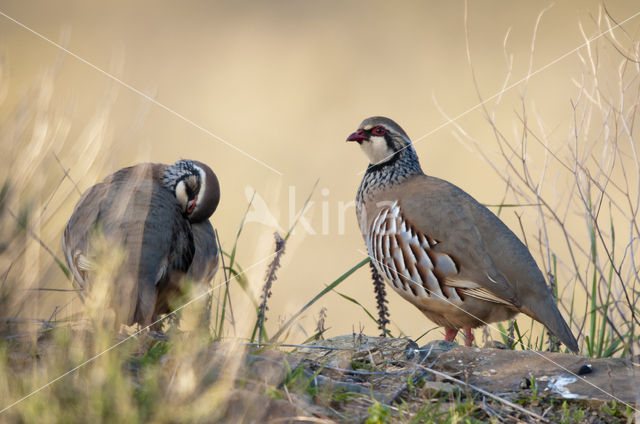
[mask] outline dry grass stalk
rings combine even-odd
[[[275,243],[275,255],[271,262],[269,263],[265,277],[265,283],[262,290],[261,301],[259,306],[258,321],[258,327],[259,331],[258,342],[262,342],[262,335],[264,324],[266,320],[266,312],[268,309],[267,303],[272,294],[271,290],[273,282],[277,279],[277,271],[280,266],[280,259],[285,250],[286,244],[286,240],[281,237],[277,232],[274,233]]]
[[[574,98],[567,102],[570,116],[567,137],[546,124],[527,95],[530,79],[544,67],[534,70],[530,63],[528,77],[512,82],[512,56],[505,50],[507,69],[502,92],[491,96],[481,95],[470,52],[470,37],[467,30],[467,53],[481,110],[495,138],[496,150],[489,151],[486,140],[477,139],[454,120],[455,135],[461,142],[470,141],[477,153],[497,172],[507,186],[511,204],[536,205],[523,214],[523,227],[534,235],[529,246],[544,273],[554,276],[561,310],[568,317],[574,332],[583,338],[588,356],[631,355],[638,345],[635,329],[640,322],[636,309],[640,276],[638,272],[640,231],[638,217],[640,213],[640,159],[634,129],[640,113],[640,45],[633,32],[620,28],[604,8],[594,19],[596,29],[590,35],[580,26],[585,42],[577,54],[582,67],[582,75],[573,81],[577,90]],[[512,136],[505,133],[497,112],[511,88],[520,87],[517,101],[520,107],[516,114],[519,133]],[[543,338],[529,334],[529,347],[541,350]],[[541,15],[536,24],[531,47],[531,64],[533,60],[536,34]]]
[[[375,295],[376,295],[376,302],[378,313],[378,327],[381,331],[381,337],[386,337],[388,331],[386,327],[390,322],[388,318],[390,315],[388,310],[385,285],[373,264],[373,262],[370,262]]]
[[[322,307],[319,313],[316,329],[317,339],[320,340],[324,340],[324,336],[323,335],[326,330],[325,326],[325,322],[327,314],[327,309],[326,307]]]

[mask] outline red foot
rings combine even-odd
[[[446,328],[445,331],[445,340],[449,342],[453,342],[458,332],[458,330],[456,329],[452,329]]]
[[[469,327],[465,327],[464,330],[465,337],[466,341],[465,345],[469,347],[471,347],[473,343],[474,339],[471,328]]]

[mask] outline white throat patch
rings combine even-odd
[[[180,181],[176,186],[175,191],[175,195],[182,210],[185,211],[187,206],[188,198],[187,192],[186,189],[186,185],[184,181]]]
[[[375,165],[390,159],[394,152],[392,149],[390,149],[384,137],[376,136],[371,136],[368,141],[366,140],[362,142],[360,146],[367,156],[371,164]]]
[[[199,172],[200,178],[200,184],[199,191],[197,196],[196,205],[194,209],[195,212],[198,209],[200,204],[204,197],[206,192],[206,186],[207,184],[206,175],[203,169],[197,165],[193,167]]]

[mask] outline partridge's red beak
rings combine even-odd
[[[354,141],[360,143],[363,141],[368,139],[363,129],[358,129],[358,130],[350,135],[346,140],[347,141]]]
[[[191,213],[194,210],[197,203],[197,197],[192,200],[188,202],[187,207],[187,213]]]

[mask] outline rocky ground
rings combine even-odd
[[[107,398],[135,391],[139,422],[170,422],[317,423],[343,422],[372,423],[396,422],[405,423],[440,422],[461,423],[619,423],[634,422],[639,391],[638,365],[621,358],[591,359],[569,354],[509,350],[497,343],[489,347],[464,347],[438,340],[421,347],[409,339],[378,338],[357,334],[344,335],[302,346],[285,345],[261,347],[240,343],[222,342],[209,344],[184,333],[170,335],[168,341],[148,333],[140,336],[113,364],[113,368],[98,368],[106,363],[91,363],[30,399],[36,404],[39,396],[47,396],[66,410],[72,405],[79,410],[95,410],[86,405],[92,394],[86,392],[86,385],[96,373],[126,376],[109,393],[107,384],[87,386]],[[67,355],[52,338],[42,337],[35,349],[28,344],[18,344],[7,353],[7,362],[15,375],[33,378],[43,359]],[[24,420],[29,407],[21,403],[22,412],[14,411],[17,420]],[[169,415],[156,414],[164,405]],[[157,375],[150,383],[150,369]]]
[[[462,347],[452,343],[437,341],[420,348],[412,340],[369,337],[353,334],[316,342],[315,346],[300,348],[288,353],[275,349],[247,349],[245,361],[237,378],[236,388],[229,393],[226,416],[249,422],[454,422],[459,419],[500,422],[575,422],[598,423],[629,422],[632,418],[638,395],[638,377],[635,365],[624,359],[590,359],[574,355],[493,348]],[[225,344],[212,346],[212,355],[220,355],[225,349]]]

